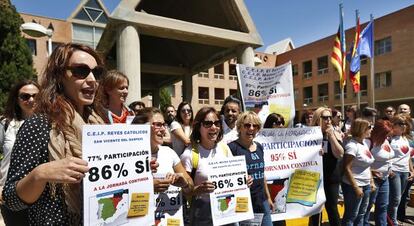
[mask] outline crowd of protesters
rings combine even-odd
[[[1,211],[6,225],[82,225],[81,181],[88,171],[87,161],[82,160],[82,125],[122,123],[147,124],[151,126],[150,140],[153,172],[167,173],[166,179],[154,179],[154,190],[162,193],[171,185],[181,187],[190,204],[184,218],[188,225],[212,225],[211,206],[208,194],[214,191],[214,186],[207,176],[207,161],[241,155],[245,156],[248,174],[247,183],[250,189],[254,212],[263,214],[262,226],[285,225],[285,221],[272,222],[270,213],[274,210],[267,183],[283,183],[283,181],[267,181],[264,174],[264,154],[262,145],[254,140],[261,128],[285,128],[289,122],[278,113],[271,113],[263,124],[257,114],[251,111],[242,112],[241,101],[232,95],[226,98],[220,112],[212,107],[204,107],[194,113],[190,103],[182,102],[178,106],[168,105],[162,110],[145,106],[144,102],[136,101],[126,106],[129,82],[128,77],[120,72],[113,70],[107,72],[99,55],[92,48],[82,45],[69,43],[57,47],[50,56],[40,85],[31,81],[20,82],[12,88],[0,121],[0,143],[3,156],[0,167]],[[323,161],[323,181],[326,200],[325,207],[330,225],[369,225],[371,209],[375,204],[374,217],[376,225],[398,225],[407,220],[405,214],[407,199],[414,176],[412,160],[413,138],[413,123],[409,105],[403,104],[396,109],[392,106],[386,107],[382,119],[375,108],[365,108],[361,111],[354,106],[348,107],[343,118],[341,111],[324,107],[304,112],[300,121],[295,127],[319,126],[323,135],[321,153]],[[340,195],[344,198],[345,211],[341,221],[337,206]],[[321,213],[309,217],[309,225],[321,225]],[[250,165],[259,165],[263,167],[247,167]]]

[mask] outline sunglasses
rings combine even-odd
[[[273,125],[284,125],[284,122],[280,121],[277,121],[273,122]]]
[[[204,128],[211,128],[213,124],[217,127],[220,127],[221,125],[221,121],[219,120],[215,121],[202,121],[201,123]]]
[[[190,113],[193,111],[190,109],[181,109],[181,112],[184,113]]]
[[[19,99],[21,99],[23,101],[28,101],[29,99],[33,97],[34,99],[35,97],[37,94],[38,93],[32,94],[26,93],[22,93],[18,95]]]
[[[407,123],[401,122],[397,122],[399,123],[395,123],[395,125],[398,125],[402,127],[405,126],[407,126]]]
[[[75,77],[79,79],[84,79],[92,72],[96,80],[100,80],[102,78],[105,71],[104,67],[98,66],[94,67],[96,68],[90,69],[89,66],[83,64],[79,64],[81,65],[69,66],[68,65],[67,70],[71,71],[72,75]]]
[[[260,126],[256,124],[248,123],[246,123],[242,126],[246,129],[250,129],[252,127],[255,129],[259,129]]]
[[[329,120],[327,119],[332,120],[332,116],[322,116],[320,117],[324,120]]]
[[[168,124],[167,123],[157,122],[153,122],[152,125],[154,128],[159,129],[163,127],[166,128],[168,127]]]

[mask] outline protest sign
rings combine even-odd
[[[155,212],[155,226],[184,226],[183,215],[183,202],[181,188],[176,186],[170,185],[167,191],[160,193],[155,193],[155,203],[156,207]],[[152,175],[154,179],[165,179],[167,174],[159,174],[157,173]]]
[[[150,166],[150,127],[147,125],[134,125],[117,124],[113,125],[86,125],[83,127],[82,142],[82,158],[88,162],[89,171],[86,175],[83,181],[84,225],[150,225],[154,224],[154,215],[155,205],[154,200],[153,181]]]
[[[312,215],[321,211],[325,201],[325,197],[323,187],[323,175],[322,156],[320,155],[322,140],[322,135],[320,127],[307,127],[305,128],[297,128],[265,129],[261,130],[255,140],[261,144],[264,149],[265,171],[265,175],[268,181],[268,185],[272,200],[274,201],[275,211],[272,215],[272,221],[279,220],[297,218]]]
[[[211,212],[214,225],[222,225],[241,221],[254,218],[251,199],[250,195],[250,191],[247,185],[247,171],[245,157],[243,156],[224,158],[223,160],[215,160],[208,163],[209,167],[208,176],[209,180],[214,184],[215,188],[214,192],[210,193]]]
[[[251,110],[257,112],[260,119],[264,122],[269,113],[279,113],[285,118],[285,126],[292,126],[295,113],[295,108],[293,88],[293,84],[291,62],[287,63],[274,68],[267,68],[249,67],[245,65],[238,64],[236,68],[237,71],[242,100],[244,104],[245,110]]]

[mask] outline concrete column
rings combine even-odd
[[[193,91],[192,93],[193,86],[192,75],[184,75],[183,78],[182,93],[183,91],[183,100],[188,102],[191,103],[192,103],[192,99]]]
[[[137,100],[141,100],[141,71],[140,48],[140,42],[138,32],[134,26],[126,26],[120,30],[118,35],[117,46],[117,66],[118,70],[125,74],[129,79],[129,94],[127,99],[127,103],[129,103]]]
[[[160,107],[160,89],[158,88],[156,88],[152,90],[152,106],[158,108]]]
[[[239,64],[243,64],[248,66],[253,67],[255,66],[254,60],[254,56],[255,54],[253,48],[249,46],[242,50],[239,57],[238,58],[238,62]]]

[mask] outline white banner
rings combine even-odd
[[[325,200],[325,196],[323,186],[323,172],[322,157],[320,153],[322,145],[322,135],[320,127],[307,127],[305,128],[297,128],[265,129],[261,130],[255,140],[263,145],[264,150],[265,170],[265,175],[268,181],[269,190],[276,209],[272,216],[273,221],[278,220],[298,218],[312,215],[321,211]]]
[[[231,157],[220,160],[210,161],[209,163],[208,180],[213,182],[215,188],[214,192],[210,193],[211,212],[214,225],[222,225],[241,221],[254,218],[250,193],[250,189],[248,187],[246,182],[247,178],[247,171],[245,157],[243,156],[237,156],[235,157]]]
[[[155,211],[155,226],[184,226],[183,215],[183,202],[181,188],[176,186],[170,185],[167,191],[160,193],[155,193],[156,210]],[[165,179],[166,174],[158,174],[153,174],[154,179]]]
[[[264,122],[269,113],[277,113],[282,115],[285,120],[285,126],[293,127],[293,120],[295,116],[295,108],[293,88],[293,84],[291,62],[287,63],[274,68],[267,68],[249,67],[241,64],[237,64],[237,71],[239,82],[239,86],[241,90],[241,94],[245,109],[254,111],[259,114],[260,119]]]
[[[87,161],[90,169],[83,181],[84,221],[84,225],[150,225],[154,224],[154,211],[155,209],[153,183],[150,166],[150,129],[149,125],[137,125],[115,124],[113,125],[84,125],[83,130],[82,143],[83,159]]]

